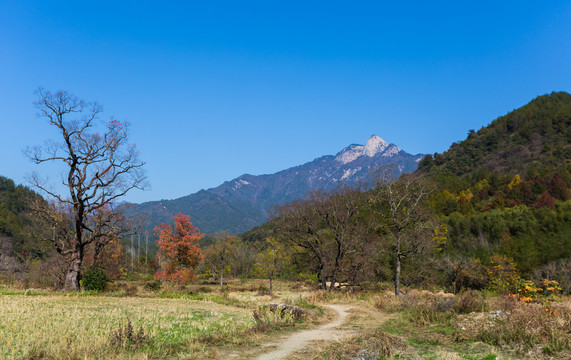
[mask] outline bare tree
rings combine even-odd
[[[329,289],[334,291],[337,283],[343,282],[351,278],[349,264],[354,263],[359,258],[358,253],[366,248],[365,244],[369,241],[374,229],[371,223],[359,214],[359,209],[362,205],[362,193],[353,189],[342,188],[330,194],[318,191],[309,194],[309,199],[304,201],[297,201],[279,208],[278,229],[280,237],[284,237],[291,243],[306,250],[313,259],[322,289],[326,290],[328,279],[331,283]]]
[[[60,137],[59,141],[49,140],[42,146],[27,149],[27,156],[37,164],[48,162],[64,162],[67,175],[61,181],[67,189],[67,195],[59,194],[44,184],[38,176],[32,176],[30,183],[55,199],[64,206],[68,206],[72,219],[73,238],[70,244],[61,248],[60,253],[71,257],[65,280],[64,290],[79,291],[81,270],[85,247],[99,236],[98,230],[92,226],[98,222],[89,220],[108,209],[114,202],[132,189],[142,189],[146,184],[146,178],[142,168],[145,163],[139,160],[139,154],[134,144],[128,144],[128,124],[115,120],[106,123],[101,134],[95,131],[99,124],[98,117],[103,108],[98,104],[85,102],[70,94],[61,91],[54,94],[39,88],[35,104],[39,112],[39,116],[57,129]]]
[[[401,265],[402,260],[419,253],[429,244],[428,240],[434,227],[427,213],[423,210],[422,205],[430,192],[430,188],[427,183],[412,175],[406,175],[395,181],[389,170],[383,175],[379,176],[377,184],[370,202],[374,210],[381,218],[380,229],[384,229],[394,240],[392,250],[395,261],[395,296],[400,295]]]
[[[327,287],[326,283],[327,249],[328,240],[322,230],[320,219],[313,213],[312,203],[308,200],[296,200],[290,203],[280,206],[277,211],[276,224],[278,236],[284,239],[294,246],[305,250],[310,259],[310,265],[313,271],[317,273],[318,279],[321,284],[321,289],[325,290]]]

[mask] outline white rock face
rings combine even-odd
[[[238,179],[238,180],[234,182],[233,190],[236,190],[240,188],[244,185],[248,185],[251,184],[247,181],[242,179]]]
[[[357,171],[361,170],[361,167],[359,167],[352,169],[348,169],[344,170],[344,173],[342,177],[341,176],[341,180],[344,180],[354,175]]]
[[[391,157],[399,153],[401,149],[394,145],[390,145],[383,139],[376,135],[372,135],[367,141],[365,145],[352,145],[344,149],[336,158],[337,161],[346,164],[351,162],[362,156],[373,157],[381,154],[386,157]]]
[[[372,135],[367,141],[364,147],[363,151],[363,155],[370,157],[372,157],[379,153],[382,153],[389,145],[388,143],[378,136],[374,135]]]
[[[364,146],[360,145],[355,145],[347,148],[339,155],[337,156],[336,160],[344,164],[346,164],[353,161],[359,157],[363,154]]]
[[[390,145],[386,150],[382,155],[382,156],[387,157],[391,157],[397,154],[401,151],[401,149],[394,145]]]

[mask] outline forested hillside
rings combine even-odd
[[[509,284],[514,279],[558,279],[568,293],[571,289],[571,189],[571,95],[563,92],[537,97],[527,105],[495,120],[478,131],[470,130],[466,139],[452,145],[449,150],[441,154],[427,155],[414,173],[402,176],[397,182],[384,181],[372,189],[362,192],[349,187],[327,191],[313,191],[304,199],[280,206],[272,219],[261,226],[238,236],[219,235],[202,240],[206,257],[197,271],[204,275],[230,273],[234,276],[254,276],[257,258],[280,250],[279,258],[289,259],[276,270],[276,277],[301,278],[320,283],[335,282],[364,286],[381,282],[393,282],[400,263],[402,267],[401,280],[404,286],[436,286],[458,291],[464,288],[481,288]],[[25,187],[17,186],[9,179],[0,178],[0,231],[10,237],[16,254],[22,259],[25,250],[29,258],[44,259],[29,229],[30,218],[26,217],[28,200],[41,197]],[[250,220],[249,226],[260,220],[255,212],[228,206],[222,197],[204,190],[190,197],[179,199],[181,203],[174,210],[184,213],[184,209],[208,204],[213,213],[192,219],[208,228],[239,213]],[[141,251],[141,235],[136,235],[136,245],[133,236],[123,239],[124,251],[116,243],[113,270],[117,278],[128,268],[128,276],[135,276],[137,272],[153,272],[158,266],[148,254],[146,245]],[[169,214],[164,204],[154,206],[157,216],[168,218]],[[252,185],[253,179],[242,181],[243,186]],[[233,210],[224,212],[218,208]]]
[[[497,119],[487,126],[477,131],[470,130],[467,139],[459,143],[454,143],[449,150],[442,154],[428,155],[421,161],[417,173],[429,179],[438,186],[438,190],[430,199],[430,207],[434,214],[447,225],[449,243],[447,247],[447,252],[464,255],[487,264],[495,253],[514,260],[519,271],[530,276],[532,272],[569,273],[571,250],[571,193],[569,187],[571,180],[571,94],[560,92],[538,97],[525,106]]]
[[[453,143],[450,149],[443,154],[427,155],[418,166],[420,171],[436,171],[445,172],[463,177],[487,170],[498,174],[505,173],[516,173],[525,178],[544,178],[556,172],[562,172],[568,181],[571,168],[571,95],[565,92],[555,92],[548,95],[539,96],[526,105],[503,116],[477,131],[469,130],[467,139],[458,143]]]
[[[42,200],[40,196],[25,186],[17,185],[10,179],[0,176],[0,272],[5,272],[10,273],[20,268],[20,262],[25,258],[34,259],[38,254],[38,245],[30,235],[29,225],[32,223],[29,212],[29,205],[34,200]]]

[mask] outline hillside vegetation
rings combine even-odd
[[[447,252],[464,256],[489,264],[494,255],[502,255],[514,260],[518,270],[529,277],[535,272],[538,277],[566,277],[569,272],[571,249],[571,209],[569,185],[571,181],[571,94],[560,92],[538,97],[525,106],[497,119],[476,132],[470,131],[466,140],[452,146],[446,153],[426,156],[419,165],[418,174],[429,179],[438,186],[438,191],[429,199],[430,209],[447,227],[448,241],[445,247]]]
[[[0,175],[0,235],[2,235],[2,241],[9,241],[11,244],[4,244],[5,248],[11,248],[18,257],[24,256],[33,258],[37,256],[42,252],[39,249],[41,246],[35,242],[32,236],[30,236],[30,226],[32,223],[32,219],[30,215],[30,203],[36,200],[42,201],[41,196],[24,186],[15,184],[12,180]]]

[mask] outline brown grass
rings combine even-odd
[[[326,360],[349,359],[380,359],[391,358],[397,353],[404,352],[407,348],[406,343],[399,337],[380,331],[367,330],[361,332],[349,341],[332,341],[327,344],[323,342],[319,345],[310,353],[297,354],[289,358],[297,360],[304,360],[309,359],[313,360],[322,359]]]
[[[571,339],[570,335],[571,323],[571,312],[567,306],[555,305],[550,308],[539,304],[528,304],[520,303],[513,301],[511,309],[500,312],[492,312],[473,320],[469,331],[458,331],[459,338],[465,337],[477,339],[495,346],[515,348],[519,353],[526,352],[538,347],[547,355],[552,355],[558,353],[568,353],[571,349]]]

